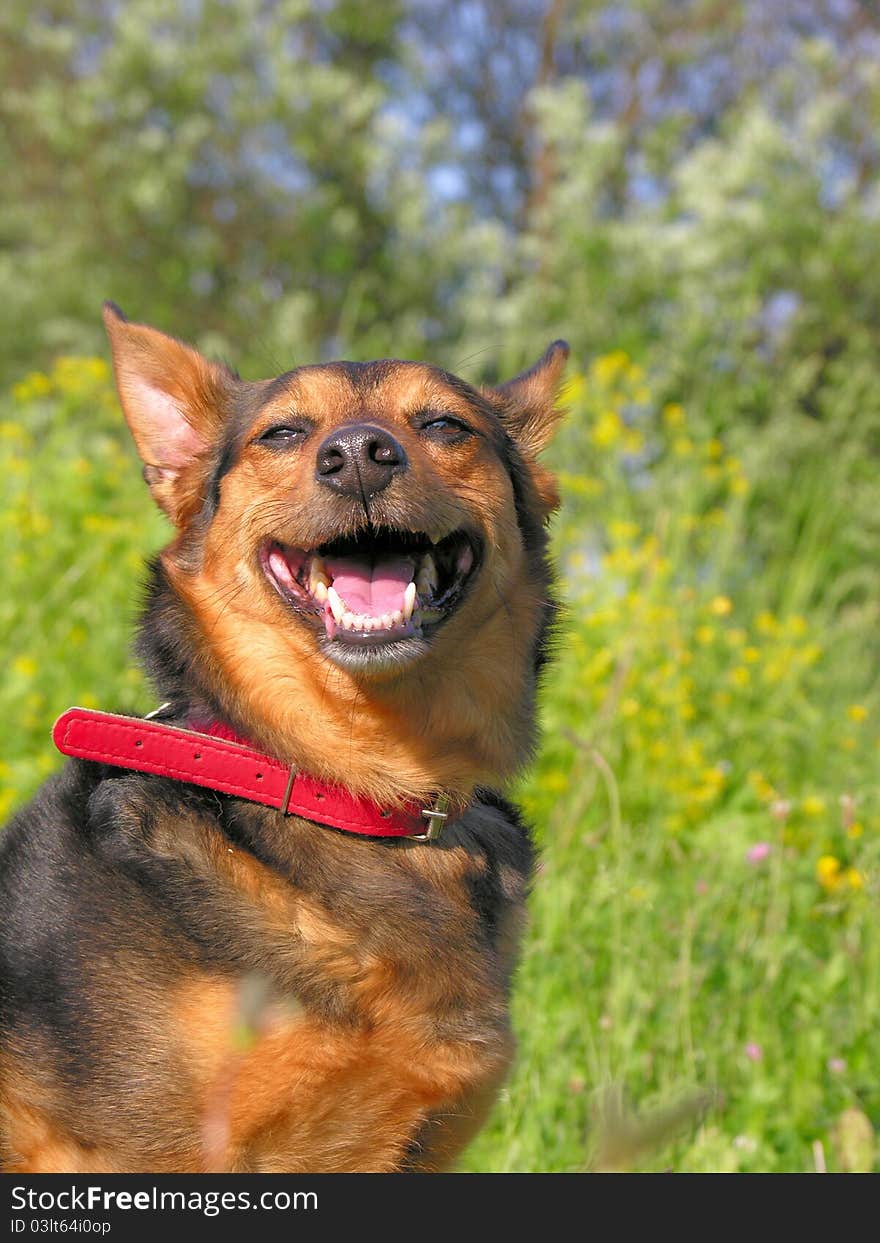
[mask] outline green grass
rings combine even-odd
[[[760,552],[761,444],[739,446],[741,461],[688,411],[655,408],[640,371],[621,355],[611,355],[568,386],[572,413],[557,450],[565,500],[555,535],[567,604],[558,650],[543,696],[544,746],[519,793],[539,833],[543,860],[531,900],[531,926],[515,992],[518,1063],[491,1121],[463,1159],[468,1170],[577,1170],[603,1163],[624,1129],[632,1168],[685,1170],[794,1170],[864,1168],[877,1160],[872,1128],[880,1124],[877,1041],[880,1000],[880,810],[876,652],[867,639],[877,620],[876,585],[846,608],[828,570],[845,498],[835,486],[834,462],[806,461],[803,488],[812,487],[809,521],[794,520],[804,492],[779,497],[776,529],[788,533],[771,557]],[[100,362],[68,360],[18,386],[0,407],[1,517],[6,589],[0,602],[0,638],[8,659],[0,699],[0,813],[5,817],[58,762],[48,739],[52,719],[72,702],[141,711],[154,705],[127,656],[142,558],[167,538],[167,527],[151,506]]]

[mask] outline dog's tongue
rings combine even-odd
[[[375,617],[393,613],[404,608],[404,592],[414,576],[415,564],[413,558],[402,556],[381,556],[374,559],[366,557],[342,557],[324,559],[334,587],[349,610],[354,613]]]

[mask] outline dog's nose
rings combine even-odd
[[[346,495],[370,497],[387,487],[394,476],[407,470],[407,459],[404,449],[390,433],[379,427],[367,424],[352,424],[335,430],[318,448],[316,464],[316,477],[318,481]]]

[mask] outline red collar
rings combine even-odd
[[[344,788],[323,783],[255,750],[226,727],[217,723],[200,724],[198,729],[166,725],[155,720],[136,718],[74,707],[61,714],[53,728],[53,742],[65,755],[176,779],[277,808],[287,814],[360,835],[380,837],[405,837],[421,841],[435,840],[452,817],[442,796],[428,809],[413,800],[390,811],[347,792]]]

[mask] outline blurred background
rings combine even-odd
[[[51,720],[71,703],[142,712],[155,705],[128,653],[143,560],[169,536],[143,488],[112,389],[99,317],[102,299],[230,361],[249,379],[325,358],[426,357],[476,381],[506,379],[561,335],[574,347],[564,397],[570,416],[552,454],[564,497],[554,536],[567,606],[544,696],[545,745],[519,790],[544,849],[515,1004],[519,1065],[489,1125],[462,1162],[470,1170],[576,1170],[592,1166],[687,1170],[869,1170],[877,1164],[880,929],[878,454],[880,445],[880,10],[867,0],[315,0],[5,0],[0,16],[0,527],[3,553],[0,811],[4,820],[58,762],[49,742]]]

